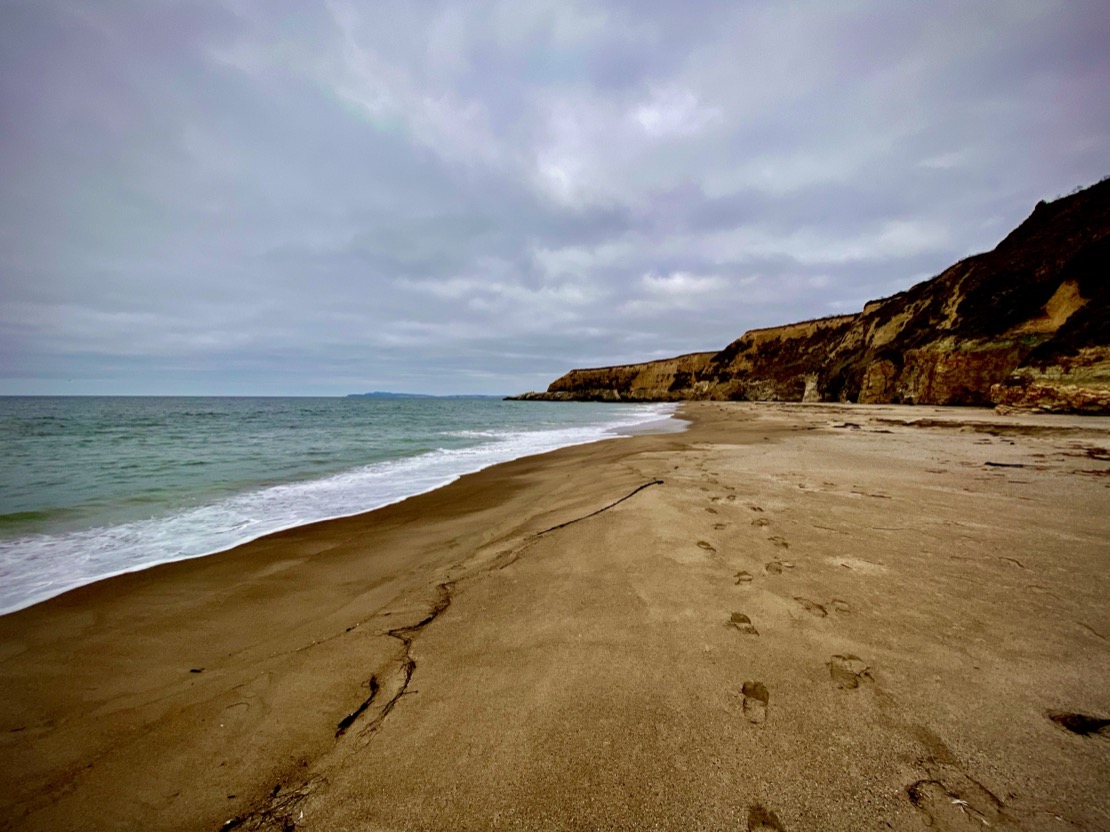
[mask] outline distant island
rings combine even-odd
[[[491,399],[502,399],[503,395],[469,394],[459,394],[441,395],[379,391],[363,393],[350,393],[345,397],[352,398],[401,399],[457,399],[468,398]]]

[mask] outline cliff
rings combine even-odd
[[[692,394],[697,390],[704,388],[704,383],[695,381],[716,354],[712,352],[690,354],[662,360],[595,369],[573,370],[553,382],[546,393],[528,393],[512,398],[550,400],[628,401],[675,401],[707,396]]]
[[[526,394],[518,398],[623,401],[669,401],[689,399],[859,402],[1030,407],[1065,412],[1108,412],[1110,392],[1110,178],[1070,196],[1038,204],[1030,216],[992,251],[962,260],[935,277],[891,297],[868,302],[862,312],[750,331],[718,352],[694,354],[624,366],[574,370],[553,382],[545,393]]]

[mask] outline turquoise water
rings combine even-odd
[[[615,435],[619,431],[668,416],[673,406],[506,402],[490,399],[52,397],[4,397],[0,403],[0,612],[8,612],[108,575],[221,550],[271,532],[308,522],[366,511],[445,484],[463,474],[518,457]]]

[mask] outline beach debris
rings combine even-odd
[[[988,828],[991,824],[986,814],[938,780],[920,780],[906,788],[907,795],[913,805],[929,817],[931,827],[943,829],[969,829],[968,820],[973,820]],[[1001,819],[1001,803],[988,792],[984,792],[982,796],[994,803],[996,807],[985,809],[996,819]]]
[[[205,668],[201,667],[199,668],[192,668],[188,671],[193,674],[198,674],[204,672]]]
[[[367,685],[370,691],[370,695],[353,711],[341,719],[338,724],[335,734],[336,739],[341,737],[355,721],[372,703],[380,689],[380,686],[375,675],[371,675]]]
[[[745,635],[758,635],[758,632],[747,615],[739,612],[733,612],[728,623]]]
[[[634,496],[640,492],[654,485],[664,485],[664,480],[656,479],[645,483],[639,486],[624,496],[594,511],[582,516],[556,525],[535,533],[533,536],[538,537],[563,528],[573,524],[593,517],[618,505]]]
[[[280,830],[290,832],[298,828],[298,822],[304,819],[303,804],[321,784],[320,778],[312,778],[297,786],[283,787],[278,783],[263,802],[247,813],[230,819],[220,827],[220,832],[241,828],[253,830]]]
[[[987,827],[991,824],[978,812],[974,810],[966,800],[956,798],[951,801],[952,805],[956,805],[962,813],[980,822]]]

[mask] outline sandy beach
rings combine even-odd
[[[111,578],[0,619],[0,828],[24,830],[414,829],[1000,830],[1109,830],[1110,822],[1110,713],[1110,420],[931,407],[693,403],[682,406],[689,430],[600,442],[506,463],[373,513],[292,529],[218,555]]]

